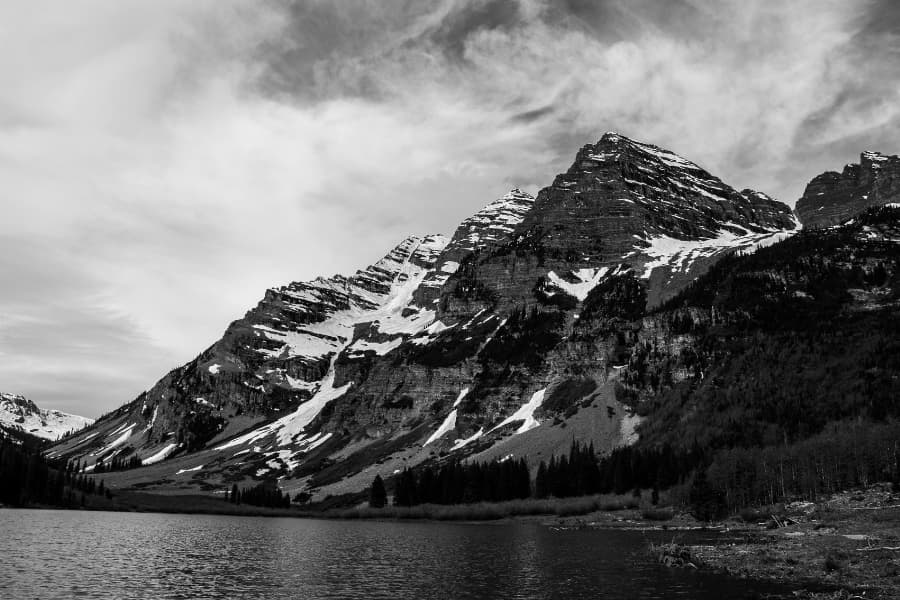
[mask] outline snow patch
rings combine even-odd
[[[459,406],[459,405],[468,393],[470,388],[466,387],[460,392],[453,405],[453,408],[455,408]]]
[[[555,272],[550,271],[547,276],[551,283],[562,290],[569,295],[575,297],[580,301],[584,301],[590,291],[599,284],[608,272],[610,267],[603,267],[599,268],[590,268],[580,269],[571,273],[578,282],[572,283],[561,278]]]
[[[450,451],[455,451],[461,448],[478,439],[484,435],[484,431],[481,427],[480,430],[468,438],[462,439],[457,439]]]
[[[149,421],[147,425],[144,429],[143,431],[146,432],[150,430],[153,426],[154,425],[157,418],[159,406],[157,404],[154,408],[153,414],[150,421]]]
[[[383,343],[370,342],[363,340],[359,340],[352,344],[349,349],[354,352],[361,353],[369,351],[374,351],[377,355],[382,356],[399,347],[403,342],[403,338],[397,338]]]
[[[203,468],[204,464],[203,466],[202,464],[195,467],[186,469],[182,469],[176,472],[175,475],[179,475],[184,473],[189,472],[197,471]]]
[[[170,443],[161,450],[149,457],[141,460],[142,465],[149,465],[154,464],[163,460],[168,457],[177,446],[178,445],[174,443]]]
[[[649,243],[649,247],[635,247],[637,251],[646,255],[651,259],[644,264],[644,271],[640,278],[648,279],[655,268],[668,267],[674,270],[687,271],[696,260],[712,256],[725,249],[733,249],[747,253],[753,252],[762,247],[768,246],[783,240],[795,234],[798,230],[770,230],[763,233],[752,233],[741,235],[725,230],[720,231],[717,237],[699,240],[683,240],[664,235],[647,238],[644,242]]]
[[[514,413],[505,419],[498,425],[491,429],[489,433],[501,428],[511,423],[518,421],[524,421],[522,425],[516,430],[515,434],[519,434],[524,433],[539,426],[540,422],[535,419],[533,414],[542,404],[546,390],[545,388],[535,392],[527,403],[523,405]]]
[[[252,443],[271,434],[277,434],[278,443],[283,446],[291,443],[294,438],[299,435],[308,424],[314,420],[324,406],[329,402],[340,397],[350,389],[352,381],[338,388],[334,388],[335,374],[335,364],[338,354],[332,357],[330,367],[318,390],[310,399],[303,403],[292,413],[215,448],[215,450],[223,450],[240,445]]]
[[[107,454],[108,452],[121,445],[132,435],[132,430],[137,426],[133,423],[126,427],[119,437],[99,451],[90,454],[90,456],[101,455]],[[121,427],[109,435],[110,437],[122,429]]]
[[[433,433],[423,445],[423,447],[437,440],[456,427],[457,410],[453,409],[436,431]]]

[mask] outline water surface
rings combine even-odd
[[[20,600],[34,598],[145,598],[376,599],[405,600],[488,598],[515,599],[639,599],[680,598],[718,600],[753,598],[760,593],[777,591],[770,586],[716,575],[661,568],[645,553],[646,535],[632,531],[557,530],[530,523],[478,524],[308,520],[304,519],[160,514],[0,509],[0,597]],[[659,534],[655,539],[672,539],[673,533]]]

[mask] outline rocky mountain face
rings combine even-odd
[[[830,227],[844,223],[855,215],[870,207],[900,202],[900,158],[895,155],[890,156],[875,152],[862,152],[859,163],[847,164],[841,173],[831,171],[823,173],[810,181],[796,207],[796,212],[804,227]]]
[[[40,409],[33,401],[19,395],[0,393],[0,429],[10,430],[25,433],[42,439],[55,441],[68,433],[73,433],[86,427],[93,423],[93,419],[70,414],[55,410]]]
[[[229,327],[223,338],[186,365],[170,372],[149,391],[99,421],[93,428],[54,447],[51,453],[88,462],[138,456],[145,466],[106,476],[111,485],[222,491],[236,481],[277,479],[288,492],[309,491],[316,497],[356,492],[368,485],[376,473],[388,478],[404,467],[453,458],[547,457],[568,447],[573,437],[593,441],[600,451],[635,442],[641,418],[631,405],[622,376],[637,346],[654,329],[641,324],[646,310],[664,303],[725,256],[769,245],[795,234],[799,226],[788,207],[752,190],[737,191],[695,164],[666,150],[610,133],[579,151],[571,167],[534,198],[515,189],[463,222],[449,240],[438,235],[408,238],[375,264],[349,277],[334,276],[268,290],[259,305]],[[679,343],[675,337],[666,346],[675,353]]]

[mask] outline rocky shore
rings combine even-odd
[[[729,541],[711,545],[681,545],[674,534],[672,543],[651,546],[648,550],[656,554],[661,563],[674,568],[713,569],[741,577],[773,580],[800,585],[803,589],[793,597],[817,599],[871,598],[881,600],[900,598],[900,494],[891,491],[890,485],[880,484],[865,489],[839,493],[818,502],[797,502],[764,510],[746,511],[739,517],[712,525],[728,535]],[[638,520],[628,524],[628,519],[606,522],[598,521],[589,525],[594,527],[639,526]],[[674,531],[691,526],[690,518],[683,515],[671,527]]]

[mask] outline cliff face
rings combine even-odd
[[[890,156],[875,152],[863,152],[860,157],[860,162],[846,165],[842,172],[826,172],[812,179],[807,186],[801,199],[797,202],[796,213],[804,227],[816,228],[829,227],[841,224],[867,208],[900,202],[900,159],[897,155]]]
[[[702,272],[723,253],[771,244],[796,230],[798,225],[789,207],[753,190],[736,191],[695,164],[671,152],[608,132],[596,144],[583,147],[566,173],[557,176],[552,185],[540,191],[533,206],[517,228],[512,243],[489,252],[472,255],[446,289],[442,314],[470,314],[483,308],[532,305],[538,301],[534,293],[536,284],[548,293],[561,292],[582,296],[605,275],[618,268],[631,268],[648,282],[648,296],[651,306],[670,296]]]
[[[768,245],[793,234],[797,225],[788,207],[752,190],[736,191],[695,164],[666,150],[608,133],[597,143],[580,149],[572,166],[534,198],[515,189],[463,222],[449,240],[441,236],[409,237],[378,263],[350,277],[337,276],[269,290],[259,305],[229,327],[222,339],[190,363],[170,373],[148,392],[100,421],[89,431],[53,448],[52,454],[91,461],[136,453],[147,466],[117,475],[119,485],[221,489],[233,482],[277,477],[288,491],[309,490],[320,496],[363,489],[377,472],[388,478],[397,469],[447,457],[545,456],[568,448],[574,435],[604,450],[635,441],[638,418],[622,401],[620,375],[640,335],[643,313],[677,292],[725,255]]]

